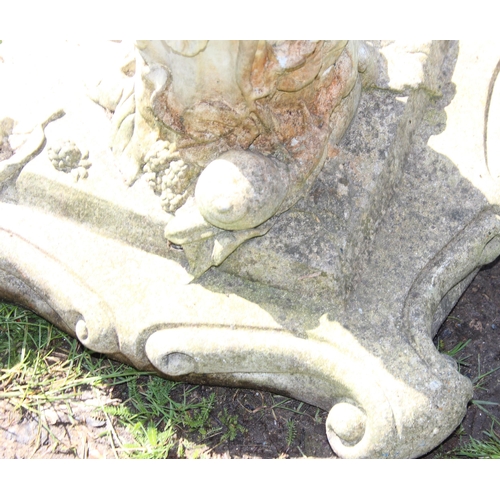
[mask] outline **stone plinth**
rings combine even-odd
[[[84,45],[52,47],[55,60],[72,55],[64,68],[55,64],[46,79],[46,98],[40,106],[15,98],[1,132],[15,154],[0,162],[0,296],[32,308],[90,348],[144,369],[152,369],[169,378],[197,383],[266,388],[330,410],[326,430],[333,450],[343,458],[419,457],[434,448],[459,425],[472,394],[472,382],[458,372],[454,361],[438,352],[431,341],[438,328],[481,266],[500,255],[500,167],[495,135],[500,125],[497,78],[500,43],[423,42],[413,47],[392,43],[280,46],[268,43],[240,47],[239,56],[226,61],[211,45],[150,45],[142,41],[109,83],[104,82],[87,98],[83,84],[97,55]],[[28,55],[5,43],[2,72],[10,72],[13,90],[24,78],[17,65]],[[195,69],[216,61],[219,65],[220,93],[191,82]],[[291,124],[282,117],[286,109],[297,110],[296,120],[309,116],[298,137],[289,134]],[[316,96],[331,84],[326,71],[339,71],[336,97],[324,102]],[[122,47],[103,44],[98,53],[120,66]],[[213,177],[226,175],[222,194],[211,198]],[[225,198],[233,175],[241,196]],[[209,141],[199,123],[212,115]],[[30,128],[23,105],[31,105],[34,123]],[[242,216],[241,198],[251,206],[250,216]],[[254,89],[269,86],[266,103]],[[231,112],[213,104],[225,96]],[[185,192],[174,194],[174,188],[185,178]],[[290,93],[301,91],[301,101],[291,101]],[[327,117],[320,128],[318,105]],[[259,60],[269,73],[256,73]],[[241,75],[252,75],[250,89]],[[177,185],[166,178],[175,171]],[[181,57],[190,58],[187,73]],[[314,127],[329,131],[320,137]]]

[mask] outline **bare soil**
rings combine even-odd
[[[463,443],[467,443],[469,437],[479,440],[485,440],[484,432],[492,430],[492,417],[500,421],[500,359],[500,293],[500,258],[493,263],[484,267],[478,274],[441,327],[435,339],[436,344],[439,343],[441,351],[448,351],[461,342],[469,342],[465,348],[454,357],[463,361],[460,365],[460,371],[474,382],[474,394],[466,415],[458,429],[439,447],[424,458],[445,457]],[[494,429],[499,436],[499,427],[495,425]],[[478,401],[480,406],[472,402]],[[489,414],[482,410],[487,409]]]
[[[324,428],[327,413],[312,406],[263,391],[198,386],[188,396],[196,401],[215,393],[215,405],[210,414],[210,427],[223,429],[209,438],[181,429],[176,430],[177,444],[168,456],[176,458],[180,455],[187,458],[336,458],[327,441]],[[103,405],[127,400],[128,396],[125,386],[111,386],[100,389],[90,388],[70,401],[45,409],[38,415],[25,413],[21,410],[15,410],[7,400],[0,398],[0,458],[115,458],[121,456],[116,447],[132,440],[127,431],[114,424],[112,416],[96,417],[95,409]],[[442,351],[449,351],[460,342],[470,342],[456,357],[460,362],[460,371],[475,382],[474,400],[500,403],[500,370],[481,377],[500,366],[500,294],[496,293],[500,286],[500,260],[482,269],[440,329],[435,341]],[[500,405],[481,405],[489,411],[490,416],[476,404],[471,403],[460,427],[440,446],[423,458],[443,458],[454,456],[452,451],[472,437],[481,440],[485,438],[484,432],[492,429],[492,415],[500,420]],[[227,429],[220,417],[223,412],[237,417],[237,425],[233,438],[221,442],[220,435]],[[181,398],[184,388],[180,386],[175,389]],[[39,425],[41,418],[49,432]],[[148,384],[145,377],[142,383]]]

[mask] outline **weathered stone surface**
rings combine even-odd
[[[200,175],[196,186],[195,199],[201,214],[208,222],[217,227],[230,230],[239,230],[250,229],[260,225],[276,214],[286,195],[289,187],[284,165],[280,168],[276,161],[271,161],[265,156],[257,153],[245,151],[229,151],[209,164]]]
[[[96,92],[92,98],[114,111],[114,115],[83,96],[84,88],[70,72],[70,64],[50,76],[60,83],[45,94],[67,113],[44,126],[45,149],[0,180],[0,295],[33,308],[90,347],[142,368],[151,368],[171,378],[199,383],[265,387],[330,410],[326,431],[335,452],[344,457],[418,457],[439,444],[459,424],[471,394],[471,383],[433,345],[432,336],[480,267],[500,255],[499,167],[496,135],[500,122],[497,78],[500,43],[423,42],[409,46],[395,42],[373,42],[369,44],[250,43],[235,53],[233,42],[222,42],[217,51],[210,43],[139,42],[135,64],[121,63],[122,92],[110,83],[107,98]],[[80,150],[89,149],[87,176],[76,179],[54,166],[47,152],[61,141],[72,141]],[[20,122],[3,121],[2,136],[13,141]],[[216,167],[219,156],[234,165],[251,158],[251,168]],[[251,117],[250,108],[270,118],[265,132]],[[319,134],[317,116],[328,116],[328,135]],[[55,98],[69,85],[74,93],[62,104]],[[76,57],[72,65],[84,77],[90,70]],[[334,66],[339,72],[337,84],[324,84]],[[233,179],[241,196],[225,196]],[[239,85],[233,79],[236,70],[250,78]],[[140,174],[132,185],[123,182],[123,173],[133,177]],[[205,83],[217,74],[219,87]],[[39,107],[40,124],[49,115]],[[7,115],[17,120],[13,105]],[[114,155],[106,141],[111,134]],[[216,73],[205,74],[210,63]],[[12,69],[12,78],[24,79]]]
[[[358,105],[362,82],[372,81],[376,75],[370,47],[355,41],[207,41],[185,45],[170,41],[139,41],[134,73],[124,90],[113,115],[112,149],[120,159],[119,167],[128,183],[133,183],[143,171],[156,193],[161,193],[163,209],[172,213],[180,210],[197,189],[198,194],[178,216],[187,218],[173,223],[166,231],[167,238],[174,243],[187,239],[186,227],[192,230],[190,245],[194,250],[186,253],[194,274],[199,275],[213,265],[218,265],[245,240],[266,233],[267,227],[250,232],[272,216],[290,209],[313,183],[325,161],[327,140],[337,143],[349,125]],[[219,199],[216,205],[198,184],[206,185],[211,175],[200,175],[210,164],[209,173],[222,166],[218,160],[229,155],[240,155],[238,170],[250,161],[240,161],[245,154],[250,158],[261,158],[262,166],[254,169],[253,180],[257,171],[269,172],[272,189],[251,188],[243,195],[241,188],[249,178],[224,182],[218,187],[225,190],[224,203]],[[220,229],[243,232],[236,234],[223,233],[214,241],[212,233],[220,234],[204,222],[201,229],[193,221],[199,219],[195,212],[199,204],[207,222]],[[242,210],[248,215],[237,222],[232,218]],[[111,100],[93,95],[94,100],[102,104]],[[281,189],[277,197],[274,192],[281,183]],[[211,234],[200,240],[200,234]],[[247,201],[235,203],[241,197]],[[222,204],[226,215],[221,216]],[[172,228],[180,229],[181,236]]]

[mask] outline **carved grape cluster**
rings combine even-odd
[[[170,213],[175,212],[178,208],[184,204],[189,194],[189,188],[196,173],[181,159],[179,153],[176,149],[175,143],[160,140],[155,143],[145,157],[145,164],[143,168],[145,178],[156,194],[160,195],[161,203],[164,210]]]
[[[82,151],[77,147],[75,143],[69,140],[65,140],[57,143],[48,148],[48,156],[52,164],[56,169],[67,173],[71,173],[76,180],[88,177],[88,169],[91,165],[91,163],[88,159],[89,155],[88,151]]]

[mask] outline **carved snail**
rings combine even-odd
[[[288,191],[288,177],[286,165],[279,166],[276,161],[254,152],[246,151],[229,151],[216,160],[210,163],[201,174],[196,185],[195,194],[196,203],[202,216],[211,224],[219,228],[229,230],[241,230],[253,228],[263,223],[277,213]]]
[[[183,246],[194,274],[200,274],[213,265],[217,265],[247,239],[264,234],[270,229],[272,217],[289,209],[311,187],[325,160],[328,143],[337,145],[356,112],[363,83],[374,77],[369,46],[355,41],[218,41],[189,43],[139,41],[137,46],[135,94],[123,100],[117,111],[114,152],[123,152],[143,169],[149,183],[161,198],[164,209],[175,214],[165,231],[166,239]]]

